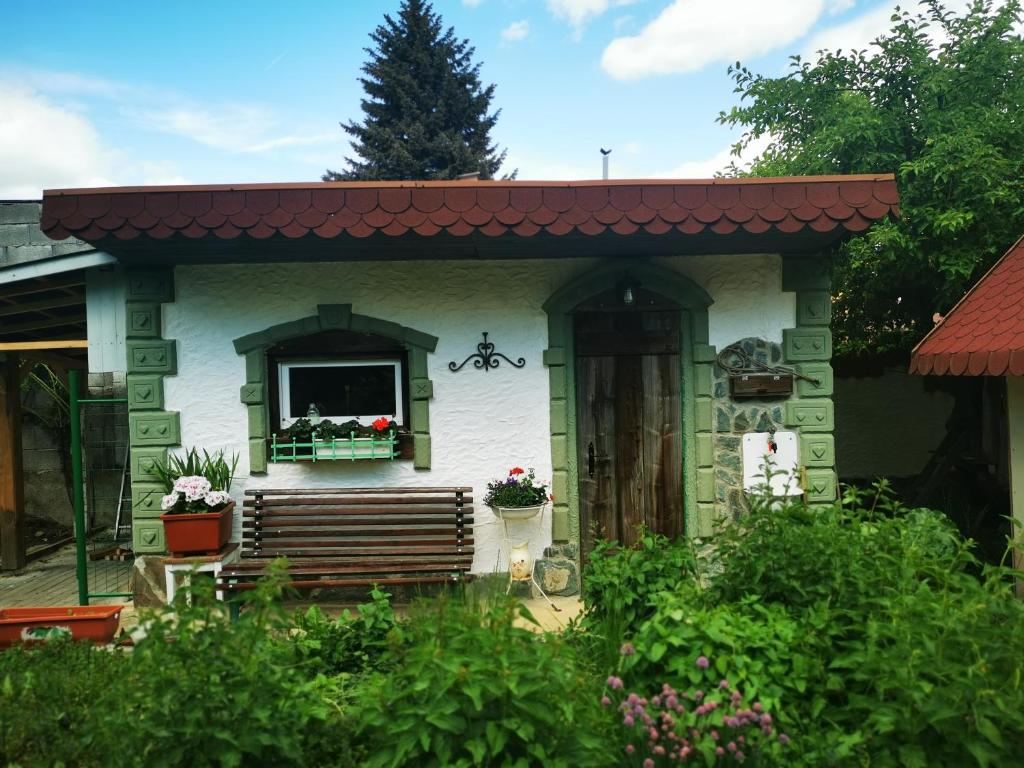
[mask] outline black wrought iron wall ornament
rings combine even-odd
[[[472,360],[474,368],[486,370],[499,367],[501,359],[517,369],[525,366],[525,359],[521,357],[516,361],[511,360],[503,354],[496,352],[494,343],[488,341],[488,332],[482,332],[483,342],[477,344],[477,352],[467,357],[461,364],[451,361],[448,366],[451,372],[458,372]]]

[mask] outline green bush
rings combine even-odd
[[[653,612],[652,601],[658,594],[675,590],[682,583],[691,581],[696,571],[695,559],[691,543],[683,539],[672,541],[663,536],[645,530],[634,546],[627,548],[619,546],[617,542],[598,541],[584,570],[583,587],[584,614],[579,624],[581,629],[606,640],[606,645],[613,655],[622,637],[628,634]]]
[[[125,712],[121,686],[129,673],[129,661],[122,654],[94,649],[91,644],[63,640],[34,649],[15,648],[0,652],[0,764],[10,766],[104,766],[116,763],[120,731],[124,728]]]
[[[296,631],[293,636],[298,656],[324,675],[351,674],[362,673],[381,666],[381,655],[387,650],[389,637],[401,629],[387,593],[375,588],[370,592],[371,602],[359,606],[355,617],[346,609],[338,620],[328,617],[315,605],[295,616]]]
[[[554,635],[541,636],[512,624],[517,615],[532,620],[528,613],[510,600],[484,610],[441,599],[410,619],[404,641],[392,647],[390,671],[368,682],[361,701],[361,731],[369,746],[368,766],[594,766],[613,763],[604,737],[604,714],[599,705],[600,679],[580,672],[571,648]]]

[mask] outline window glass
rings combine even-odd
[[[404,422],[402,410],[401,365],[398,360],[349,360],[345,361],[294,361],[280,364],[281,423],[284,428],[295,420],[306,416],[311,405],[315,405],[321,419],[329,419],[337,423],[356,419],[365,425],[382,416],[395,419],[400,424]]]

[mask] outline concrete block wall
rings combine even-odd
[[[25,263],[93,250],[92,246],[75,239],[55,242],[42,233],[39,225],[41,212],[41,201],[0,201],[0,269]]]

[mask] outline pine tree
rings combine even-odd
[[[441,18],[424,0],[403,0],[396,19],[386,14],[384,22],[370,35],[375,47],[365,49],[369,57],[360,80],[366,94],[361,103],[364,119],[341,124],[352,139],[357,158],[346,157],[350,168],[341,172],[327,170],[323,180],[350,180],[451,179],[466,173],[479,173],[480,178],[493,178],[505,158],[505,151],[498,152],[489,135],[501,111],[488,114],[495,86],[482,87],[479,75],[480,65],[471,62],[475,50],[466,39],[459,40],[451,26],[444,32]]]

